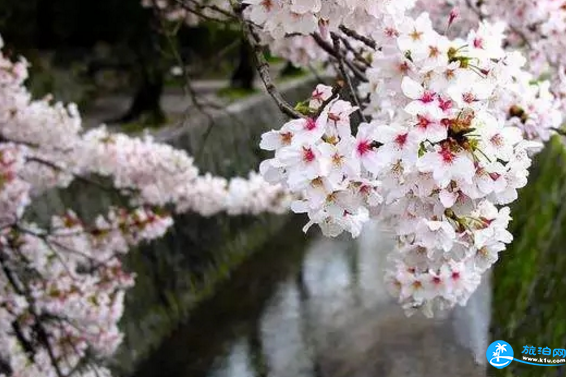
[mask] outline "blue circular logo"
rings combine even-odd
[[[499,340],[492,343],[488,348],[486,354],[487,359],[490,365],[496,368],[500,369],[504,368],[510,364],[513,360],[514,353],[513,349],[510,344],[504,341]]]

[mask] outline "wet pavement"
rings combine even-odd
[[[392,377],[485,376],[485,368],[476,364],[471,353],[456,343],[451,318],[431,320],[415,316],[408,319],[386,293],[382,280],[385,254],[392,248],[392,241],[373,225],[357,241],[348,238],[330,239],[316,236],[306,237],[301,233],[299,224],[292,224],[238,270],[229,282],[220,288],[217,294],[193,312],[188,322],[181,326],[140,367],[134,377]]]

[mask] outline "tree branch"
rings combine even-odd
[[[344,66],[344,62],[342,57],[339,53],[340,49],[340,39],[338,35],[334,33],[331,33],[331,37],[333,41],[334,49],[339,57],[337,59],[340,72],[347,84],[351,95],[355,103],[358,108],[358,112],[361,118],[364,122],[368,122],[362,110],[361,102],[358,97],[357,93],[346,70]]]
[[[348,28],[343,25],[340,25],[339,28],[343,33],[350,37],[360,41],[368,46],[374,50],[379,50],[375,41],[358,33],[355,31]]]
[[[347,65],[357,79],[363,82],[367,82],[368,81],[366,77],[363,72],[354,65],[348,60],[343,58],[342,54],[340,50],[336,51],[334,47],[329,43],[322,38],[319,34],[313,32],[312,36],[319,46],[326,52],[331,56],[338,60],[342,59],[343,63]]]
[[[250,24],[244,19],[242,14],[243,8],[232,2],[232,4],[234,11],[238,16],[240,20],[245,38],[251,47],[254,53],[256,61],[256,67],[267,91],[277,104],[281,111],[288,116],[292,118],[303,118],[304,116],[292,107],[281,95],[275,86],[271,78],[269,70],[269,65],[263,53],[262,48],[259,42],[259,37],[253,30]]]
[[[346,48],[348,50],[354,54],[355,58],[363,64],[367,68],[371,67],[371,65],[367,60],[367,59],[362,56],[360,52],[355,49],[350,43],[347,38],[341,37],[340,38],[342,42]]]

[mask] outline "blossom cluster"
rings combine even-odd
[[[349,102],[338,99],[332,101],[320,109],[326,100],[330,99],[332,88],[318,85],[309,104],[309,109],[316,115],[290,121],[279,130],[274,130],[264,134],[260,145],[263,149],[275,151],[275,158],[263,162],[260,166],[260,171],[268,182],[283,184],[300,198],[291,204],[292,211],[300,213],[307,213],[310,220],[304,231],[314,224],[318,224],[325,235],[335,236],[346,230],[355,236],[359,235],[362,226],[369,218],[369,207],[373,207],[380,203],[379,183],[371,176],[375,161],[371,143],[367,138],[372,126],[365,124],[360,126],[357,137],[351,135],[350,114],[356,110]]]
[[[135,138],[99,127],[85,132],[82,128],[80,115],[75,105],[53,104],[50,98],[34,100],[24,84],[28,74],[26,60],[13,61],[0,53],[0,270],[0,361],[4,375],[25,377],[96,376],[109,376],[110,372],[98,362],[114,352],[123,338],[117,325],[123,313],[124,295],[134,282],[134,276],[126,272],[121,265],[121,256],[140,243],[153,240],[164,235],[174,220],[163,209],[172,209],[175,213],[193,212],[208,216],[221,212],[235,215],[268,212],[281,213],[287,209],[289,197],[280,186],[269,185],[259,174],[253,172],[246,178],[227,179],[199,173],[188,153],[157,142],[148,136]],[[71,209],[59,216],[54,216],[50,224],[39,224],[30,219],[27,209],[46,191],[53,188],[66,188],[75,178],[105,186],[107,180],[111,187],[131,199],[128,207],[109,208],[106,214],[98,216],[92,223],[83,221]]]
[[[207,174],[201,175],[192,158],[184,151],[173,148],[169,145],[156,142],[151,136],[133,137],[120,133],[110,133],[104,126],[85,132],[81,150],[85,153],[84,169],[102,176],[110,177],[114,187],[130,197],[133,205],[145,205],[161,207],[172,205],[176,213],[194,212],[207,217],[222,212],[233,214],[257,214],[265,212],[282,213],[287,211],[289,198],[280,186],[268,184],[256,172],[250,172],[247,180],[239,177],[228,179]]]
[[[566,9],[562,1],[548,0],[527,0],[513,1],[485,0],[480,2],[461,0],[434,0],[426,1],[422,0],[417,3],[417,11],[427,11],[436,14],[438,20],[445,20],[450,11],[456,11],[459,21],[454,32],[460,33],[471,27],[475,27],[483,19],[495,22],[504,22],[508,30],[506,43],[524,49],[528,59],[529,71],[533,74],[535,79],[542,77],[551,77],[551,90],[557,101],[561,112],[566,109],[566,61],[564,57],[566,49],[566,41],[563,37],[566,32]]]
[[[392,264],[388,276],[400,300],[408,310],[417,307],[429,312],[434,308],[449,307],[457,303],[464,304],[479,282],[482,274],[511,240],[508,232],[509,210],[502,206],[516,200],[518,189],[526,184],[531,157],[561,124],[566,96],[566,74],[562,62],[565,25],[564,6],[558,1],[523,0],[518,2],[488,0],[479,2],[458,0],[405,1],[295,0],[243,0],[245,17],[272,53],[284,57],[297,66],[308,66],[314,62],[339,61],[329,48],[365,75],[358,89],[362,99],[361,110],[337,97],[329,86],[318,85],[308,106],[301,106],[304,116],[262,136],[261,148],[274,152],[275,157],[262,163],[260,170],[266,180],[281,185],[299,198],[292,203],[293,211],[308,214],[307,228],[317,223],[326,235],[334,236],[345,230],[357,236],[363,223],[373,216],[388,221],[398,235],[399,247],[392,255]],[[350,123],[350,114],[360,110],[369,120],[356,127]],[[332,43],[337,35],[343,42],[343,49]],[[527,59],[508,47],[526,50]],[[550,71],[551,80],[540,79]],[[373,40],[374,46],[368,45],[363,38]]]
[[[329,61],[329,54],[317,44],[311,35],[315,33],[330,43],[330,33],[340,34],[342,38],[348,39],[350,44],[356,49],[362,44],[357,40],[350,38],[340,31],[340,27],[345,27],[364,35],[373,36],[374,31],[380,26],[387,25],[395,19],[403,15],[406,11],[414,6],[415,0],[395,0],[360,1],[340,0],[323,1],[299,0],[267,1],[259,0],[241,0],[245,6],[244,15],[257,29],[263,45],[268,46],[271,53],[284,58],[297,66],[309,66],[315,63],[324,63]]]
[[[530,84],[531,76],[522,69],[525,60],[517,53],[506,53],[502,47],[503,33],[500,25],[483,23],[465,37],[452,40],[434,30],[428,14],[424,13],[417,18],[403,17],[383,31],[379,50],[373,54],[372,65],[366,72],[368,82],[361,85],[359,90],[371,101],[363,111],[372,119],[359,125],[355,137],[351,132],[350,115],[355,109],[349,103],[333,97],[332,88],[320,86],[314,92],[305,118],[289,121],[281,129],[265,133],[260,147],[275,151],[275,157],[264,162],[260,170],[267,180],[280,183],[302,198],[291,205],[294,212],[307,212],[311,224],[318,224],[326,235],[335,235],[345,230],[356,236],[364,222],[373,217],[388,222],[397,235],[399,246],[391,255],[391,265],[385,277],[406,311],[421,310],[426,314],[458,304],[464,305],[479,284],[482,274],[497,260],[498,255],[513,238],[506,228],[510,220],[508,204],[517,198],[517,190],[526,184],[531,150],[541,147],[537,140],[549,138],[549,129],[560,123],[560,114],[555,108],[546,83]]]
[[[320,0],[243,0],[242,3],[248,5],[245,11],[246,16],[255,24],[261,26],[263,31],[270,34],[274,39],[281,39],[290,34],[298,34],[307,35],[322,29],[324,35],[326,31],[337,31],[340,24],[361,31],[361,25],[374,26],[376,21],[388,17],[393,17],[401,15],[414,5],[415,0],[387,0],[367,1],[333,0],[324,1]]]
[[[32,223],[20,222],[17,227],[7,228],[0,233],[1,262],[5,275],[2,279],[2,295],[0,315],[2,327],[0,357],[8,359],[12,375],[23,376],[46,376],[69,375],[85,362],[87,354],[98,359],[111,355],[122,341],[122,335],[118,328],[118,322],[122,315],[124,291],[133,285],[133,276],[124,272],[118,256],[142,241],[161,237],[172,223],[171,217],[159,215],[147,209],[140,208],[130,212],[112,208],[107,216],[99,216],[94,226],[86,228],[73,212],[53,217],[49,231]],[[109,375],[103,367],[86,364],[83,375]]]
[[[537,78],[541,76],[550,76],[552,81],[552,89],[554,93],[560,100],[560,111],[566,111],[566,83],[565,79],[566,65],[566,40],[563,36],[566,32],[566,8],[562,1],[548,0],[522,0],[520,1],[486,1],[484,13],[491,19],[497,19],[502,20],[508,24],[511,32],[514,37],[512,41],[516,44],[521,45],[527,50],[529,61],[529,68]]]

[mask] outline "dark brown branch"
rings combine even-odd
[[[20,325],[17,321],[13,321],[11,325],[13,331],[19,343],[20,343],[30,362],[34,362],[34,359],[36,352],[30,340],[26,339]]]
[[[242,8],[233,3],[233,7],[234,11],[240,18],[245,38],[250,45],[254,53],[256,61],[256,67],[261,78],[268,93],[274,100],[283,113],[292,118],[301,118],[304,116],[293,108],[281,95],[275,86],[271,78],[269,70],[269,65],[263,53],[262,48],[259,42],[259,37],[253,30],[249,23],[242,17]]]
[[[379,49],[375,41],[358,33],[355,31],[348,28],[343,25],[340,25],[339,29],[345,34],[350,37],[360,41],[366,45],[374,50],[375,50]]]
[[[47,351],[50,360],[55,370],[58,377],[65,377],[60,368],[57,360],[54,353],[49,340],[49,337],[45,329],[41,323],[35,310],[32,306],[30,301],[30,312],[35,320],[35,324],[33,327],[36,332],[38,336],[39,341],[44,345]]]

